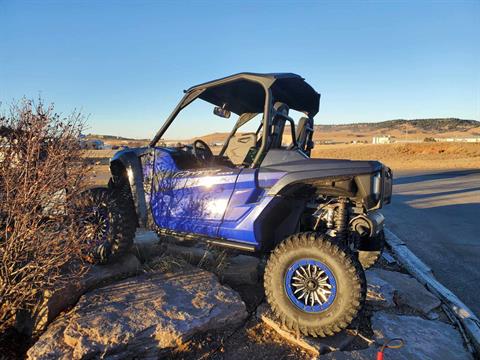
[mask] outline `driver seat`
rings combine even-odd
[[[242,134],[235,134],[230,140],[226,152],[227,156],[233,164],[238,165],[242,164],[250,148],[256,146],[257,137],[255,133],[246,133]]]
[[[274,149],[278,149],[282,147],[282,143],[284,130],[286,121],[285,116],[288,116],[289,110],[289,106],[281,102],[276,102],[274,105],[275,114],[273,118],[273,125],[272,138],[270,148]]]

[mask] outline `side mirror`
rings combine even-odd
[[[223,108],[224,107],[219,107],[218,106],[214,107],[213,113],[218,116],[224,118],[230,118],[231,114],[231,112],[230,111]]]

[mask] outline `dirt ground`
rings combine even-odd
[[[328,145],[316,145],[312,153],[312,157],[317,158],[329,158],[359,160],[378,160],[386,164],[394,170],[414,170],[418,169],[429,170],[480,168],[480,143],[395,143],[393,144],[350,144]]]

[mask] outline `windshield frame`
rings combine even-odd
[[[272,111],[272,93],[270,87],[259,81],[252,79],[247,79],[258,84],[264,89],[265,94],[265,98],[262,121],[264,130],[262,134],[262,143],[256,156],[250,167],[254,168],[258,166],[263,153],[265,152],[267,141],[269,136]],[[186,92],[180,101],[151,141],[148,147],[155,147],[161,138],[171,125],[183,109],[189,105],[201,95],[207,88],[203,88],[201,89],[192,89]],[[229,136],[228,141],[231,136]]]

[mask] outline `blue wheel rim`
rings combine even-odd
[[[326,310],[331,306],[335,299],[337,290],[337,285],[336,280],[331,270],[324,264],[318,260],[310,259],[301,259],[292,264],[286,272],[284,288],[289,299],[298,309],[308,313],[318,313]],[[302,290],[300,284],[305,284]]]

